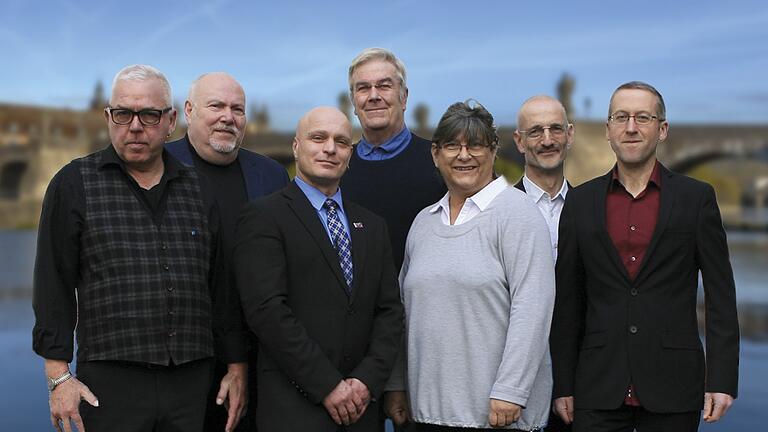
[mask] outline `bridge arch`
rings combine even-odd
[[[29,167],[27,161],[10,161],[2,166],[0,169],[0,199],[18,199],[21,193],[21,186],[24,175],[28,170]]]

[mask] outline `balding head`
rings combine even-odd
[[[555,98],[545,95],[537,95],[526,100],[519,110],[517,120],[517,128],[514,133],[514,137],[518,150],[524,154],[526,163],[525,172],[530,179],[543,188],[544,178],[557,179],[553,184],[562,184],[563,165],[574,138],[574,126],[568,123],[567,114],[563,104]]]
[[[552,111],[556,110],[562,113],[562,123],[567,124],[568,122],[566,110],[560,101],[548,95],[536,95],[526,100],[522,105],[517,116],[517,124],[518,130],[524,130],[529,127],[521,124],[526,122],[526,117],[529,117],[533,114],[543,111]]]
[[[334,107],[323,106],[312,109],[301,118],[297,126],[293,146],[297,175],[304,181],[320,190],[328,196],[333,195],[338,188],[339,181],[347,168],[352,152],[351,126],[348,119],[341,111]]]
[[[203,74],[192,83],[185,106],[185,115],[188,125],[188,133],[190,141],[198,154],[208,162],[219,165],[227,165],[235,160],[238,148],[241,144],[244,137],[246,123],[245,96],[243,89],[237,81],[228,74],[221,72]]]
[[[312,109],[303,115],[299,121],[297,126],[296,133],[296,137],[303,136],[313,125],[322,124],[326,124],[330,123],[337,124],[346,128],[351,136],[351,125],[346,116],[337,108],[330,106],[320,106]]]
[[[198,92],[201,88],[203,89],[220,86],[228,86],[236,89],[245,99],[243,88],[235,78],[225,72],[210,72],[202,75],[193,81],[190,87],[187,99],[193,101],[195,101],[198,96]]]

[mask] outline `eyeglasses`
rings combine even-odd
[[[657,120],[664,121],[657,116],[646,113],[638,113],[633,115],[623,112],[619,112],[609,116],[608,120],[612,123],[622,125],[627,123],[630,118],[634,118],[636,124],[641,125],[645,125],[650,124],[653,120]]]
[[[104,109],[110,116],[111,120],[116,124],[121,125],[129,125],[133,120],[134,116],[138,116],[140,123],[145,126],[153,126],[159,124],[164,114],[170,111],[173,107],[169,107],[162,109],[143,109],[138,111],[134,111],[129,109],[108,107]]]
[[[566,131],[566,125],[556,124],[552,124],[548,126],[535,126],[527,130],[519,131],[522,134],[532,139],[536,139],[541,138],[544,134],[545,130],[549,130],[549,132],[552,137],[559,138],[564,136]]]
[[[451,157],[460,154],[462,147],[466,148],[468,153],[473,156],[481,156],[485,154],[486,150],[495,147],[495,142],[489,145],[477,142],[469,143],[465,145],[455,142],[450,142],[437,145],[446,155]]]

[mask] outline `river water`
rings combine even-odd
[[[0,430],[17,431],[44,431],[53,430],[48,418],[47,394],[43,370],[43,361],[31,351],[31,330],[33,322],[30,293],[35,245],[35,231],[0,231],[0,382],[4,388],[0,395]],[[701,426],[700,430],[713,432],[730,431],[751,431],[764,430],[763,415],[768,402],[768,341],[761,329],[743,329],[742,333],[751,337],[742,340],[740,365],[740,396],[727,416],[717,424]],[[768,313],[768,233],[729,232],[729,244],[736,282],[740,312]],[[768,318],[758,316],[749,322],[768,323]]]

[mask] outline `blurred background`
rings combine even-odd
[[[181,108],[191,81],[204,72],[227,71],[242,83],[248,99],[248,131],[244,145],[290,166],[292,131],[301,115],[315,105],[337,105],[354,119],[348,98],[347,67],[361,49],[375,45],[393,50],[407,65],[409,91],[406,124],[426,138],[450,103],[474,97],[493,113],[501,132],[503,151],[496,168],[514,182],[522,174],[521,159],[512,140],[517,109],[527,97],[544,93],[560,98],[576,128],[576,142],[566,164],[566,175],[575,185],[608,171],[615,161],[603,133],[610,94],[622,82],[640,80],[656,85],[666,100],[671,134],[659,148],[659,159],[672,169],[714,184],[727,232],[736,281],[742,332],[740,395],[727,417],[718,424],[701,426],[704,431],[758,430],[768,398],[768,286],[768,79],[768,10],[762,0],[728,2],[696,1],[624,3],[585,1],[567,3],[488,1],[289,2],[187,1],[183,2],[49,1],[4,0],[0,5],[0,44],[4,60],[0,72],[0,376],[5,388],[0,397],[0,430],[50,430],[42,360],[31,351],[31,285],[40,205],[50,178],[68,161],[109,145],[103,114],[114,74],[127,64],[146,63],[160,68],[172,83],[176,106]],[[183,121],[173,138],[184,134]]]

